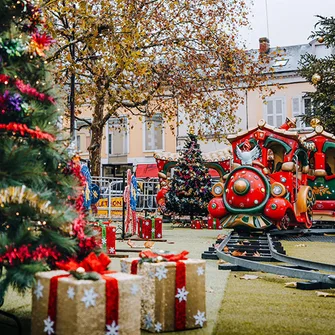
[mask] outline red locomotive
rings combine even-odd
[[[290,130],[294,125],[294,120],[287,118],[286,123],[279,128],[276,128],[266,124],[265,120],[260,120],[256,128],[233,135],[227,136],[232,145],[233,159],[230,173],[224,176],[225,184],[220,182],[214,185],[212,193],[214,197],[210,202],[208,208],[210,214],[214,217],[220,219],[223,228],[231,228],[266,229],[275,226],[279,229],[285,229],[296,226],[310,228],[313,222],[312,213],[315,198],[312,188],[309,184],[311,180],[308,176],[309,170],[309,159],[317,147],[316,142],[309,139],[305,136],[301,136],[297,131]]]

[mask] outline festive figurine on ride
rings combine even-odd
[[[315,149],[315,144],[300,136],[297,131],[289,130],[295,126],[295,120],[287,118],[285,123],[279,128],[268,125],[264,120],[260,120],[257,127],[234,135],[229,135],[228,140],[232,143],[233,159],[230,173],[224,176],[225,183],[220,182],[214,185],[212,191],[214,197],[210,202],[208,206],[209,213],[215,218],[220,219],[223,228],[252,229],[263,229],[274,227],[281,229],[286,229],[291,226],[300,226],[310,228],[312,224],[312,209],[315,199],[312,189],[308,184],[309,160],[310,153]]]

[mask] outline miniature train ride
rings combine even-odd
[[[255,128],[227,136],[232,148],[231,152],[232,157],[225,156],[215,160],[217,165],[221,167],[218,171],[220,175],[220,181],[214,184],[212,191],[213,197],[208,206],[209,214],[213,217],[219,219],[223,228],[233,228],[237,230],[267,230],[273,228],[283,230],[297,227],[310,229],[314,222],[324,222],[335,221],[335,165],[335,136],[326,132],[315,118],[312,123],[313,131],[298,132],[295,128],[295,120],[287,118],[285,123],[279,129],[266,124],[265,120],[260,120]],[[157,196],[158,204],[164,204],[164,196],[168,191],[167,179],[161,180],[163,186]],[[173,164],[171,159],[165,162],[160,157],[156,157],[160,172],[169,165]],[[211,167],[216,168],[212,163]]]

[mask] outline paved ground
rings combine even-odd
[[[174,242],[174,244],[169,244],[165,242],[156,242],[154,249],[174,251],[177,252],[184,250],[190,251],[189,258],[201,258],[201,253],[206,250],[215,240],[217,235],[223,231],[217,230],[195,230],[187,228],[172,228],[170,224],[164,224],[163,233],[163,238],[168,240],[168,242]],[[223,297],[229,271],[221,271],[217,270],[217,261],[212,260],[208,260],[206,266],[206,285],[207,325],[204,329],[186,331],[181,333],[193,335],[200,334],[212,334],[217,316]],[[7,311],[14,313],[19,316],[23,324],[24,331],[22,335],[30,335],[30,324],[31,298],[29,293],[22,297],[11,291],[8,294],[4,305],[1,309]],[[0,335],[16,335],[15,328],[3,326],[1,323],[2,318],[0,318]],[[120,270],[120,264],[119,259],[113,257],[112,264],[112,270]],[[126,242],[117,241],[117,249],[124,249],[129,248]],[[137,256],[137,253],[122,253],[127,254],[131,257]],[[143,242],[134,242],[138,245],[143,245]],[[149,334],[143,331],[142,334]],[[176,333],[170,332],[171,335]]]

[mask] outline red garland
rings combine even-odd
[[[36,248],[35,250],[31,251],[28,249],[32,246],[29,243],[28,245],[24,245],[17,248],[13,246],[6,246],[7,251],[2,255],[0,255],[0,263],[7,261],[11,265],[16,265],[18,260],[21,264],[26,260],[30,260],[39,261],[45,259],[56,261],[60,258],[61,254],[57,251],[55,247],[51,248],[52,247],[45,247],[41,245]]]
[[[51,142],[55,141],[55,137],[52,135],[48,133],[44,132],[41,131],[37,125],[35,128],[37,130],[35,130],[28,128],[26,124],[23,124],[12,122],[8,124],[0,124],[0,130],[10,131],[15,132],[19,132],[22,136],[26,135],[26,134],[31,136],[32,138],[36,138],[42,140],[46,140]]]
[[[53,104],[55,104],[55,99],[52,97],[46,94],[38,92],[35,88],[31,87],[29,84],[25,84],[22,80],[17,79],[13,80],[9,76],[2,74],[0,74],[0,83],[8,84],[11,82],[15,85],[20,92],[27,95],[35,98],[38,100],[43,101],[47,101]]]
[[[181,303],[178,298],[175,298],[175,326],[176,330],[182,330],[186,328],[186,301],[182,299]],[[176,264],[176,284],[175,293],[177,296],[178,292],[178,289],[186,288],[186,265],[185,263],[181,261],[177,261]]]

